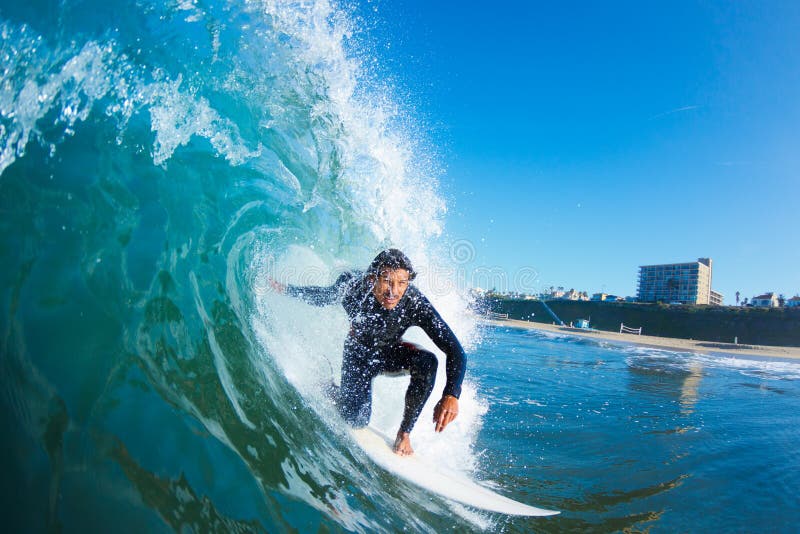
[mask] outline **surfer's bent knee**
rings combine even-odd
[[[438,366],[438,360],[434,354],[428,351],[419,351],[419,354],[417,358],[418,362],[417,366],[421,374],[427,377],[435,377]]]

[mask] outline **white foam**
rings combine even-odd
[[[248,149],[235,123],[215,110],[205,98],[193,95],[191,91],[181,89],[182,77],[180,73],[173,76],[159,68],[151,69],[131,62],[127,56],[118,52],[119,45],[112,39],[51,48],[43,37],[26,25],[14,26],[6,22],[0,22],[0,51],[4,59],[0,101],[0,174],[19,157],[24,156],[28,142],[35,141],[49,146],[52,155],[63,138],[74,134],[77,123],[84,122],[97,107],[101,115],[115,119],[120,143],[130,118],[138,111],[149,108],[152,129],[155,134],[153,158],[155,164],[164,164],[178,148],[196,136],[207,138],[215,151],[235,166],[260,155],[260,148]],[[55,116],[51,124],[39,124],[43,119]]]
[[[166,81],[153,84],[150,88],[150,100],[152,104],[150,108],[151,126],[156,135],[154,143],[153,158],[155,164],[162,165],[170,158],[178,147],[186,145],[194,136],[207,138],[218,154],[222,155],[233,165],[239,165],[252,158],[259,156],[259,150],[249,150],[239,134],[238,128],[230,119],[223,117],[211,107],[207,99],[193,96],[181,90],[182,77],[179,75],[176,81]]]
[[[762,357],[749,357],[745,355],[738,355],[718,353],[709,354],[689,352],[680,352],[644,347],[625,347],[625,352],[635,355],[630,359],[629,364],[636,364],[636,357],[642,357],[675,367],[684,368],[689,368],[697,364],[713,368],[733,370],[748,376],[769,379],[800,379],[800,362]]]
[[[743,374],[760,378],[775,379],[779,380],[784,379],[795,380],[800,379],[800,362],[764,358],[764,359],[751,358],[735,355],[730,355],[714,354],[710,355],[700,354],[695,357],[696,360],[707,366],[711,366],[730,369],[737,370]]]
[[[27,144],[31,139],[41,135],[37,122],[55,107],[58,113],[53,126],[60,125],[62,133],[71,134],[76,123],[85,120],[95,102],[109,92],[111,86],[106,66],[113,53],[111,45],[89,41],[83,47],[61,54],[50,51],[42,37],[25,24],[17,27],[5,22],[0,22],[0,46],[4,64],[0,92],[0,117],[3,121],[0,130],[0,174],[18,157],[24,155]]]
[[[391,88],[381,84],[357,83],[366,78],[361,59],[347,52],[353,31],[349,20],[326,0],[301,5],[284,1],[266,1],[253,4],[272,21],[272,27],[264,35],[265,47],[284,41],[291,50],[276,67],[290,73],[277,72],[294,82],[289,86],[295,99],[302,98],[311,108],[309,149],[322,142],[329,152],[307,154],[307,162],[317,168],[321,179],[330,171],[329,153],[336,153],[338,168],[334,184],[309,184],[308,197],[321,186],[331,187],[349,216],[349,224],[362,230],[358,237],[368,242],[351,244],[358,255],[352,259],[366,262],[377,247],[390,244],[401,248],[414,257],[424,257],[431,238],[441,234],[445,205],[436,193],[436,177],[432,169],[423,165],[424,157],[414,157],[421,152],[420,140],[410,136],[403,126],[408,123],[391,97]],[[285,122],[296,118],[284,105],[280,97],[269,102],[273,130],[290,130]],[[298,80],[316,80],[320,83],[298,84]],[[272,91],[273,96],[282,90],[279,86]],[[269,74],[275,77],[275,70],[269,68]]]

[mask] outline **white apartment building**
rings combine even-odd
[[[722,304],[723,295],[711,290],[712,274],[712,260],[708,258],[700,258],[695,262],[640,266],[637,288],[637,297],[640,302],[661,302],[687,304]]]

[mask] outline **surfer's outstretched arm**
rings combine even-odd
[[[282,293],[302,300],[314,306],[323,306],[335,304],[341,301],[344,289],[353,278],[353,274],[348,272],[341,274],[333,285],[329,286],[306,286],[284,285],[271,281],[272,287]]]

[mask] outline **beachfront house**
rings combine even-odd
[[[589,301],[587,292],[581,292],[571,289],[563,295],[562,299],[566,300],[579,301]]]
[[[552,288],[548,296],[549,299],[552,300],[562,299],[566,293],[561,289],[556,290]]]
[[[755,307],[767,307],[771,308],[775,307],[779,307],[779,301],[777,295],[773,292],[771,292],[756,296],[751,299],[751,305]]]
[[[791,298],[787,300],[786,299],[785,305],[786,307],[793,308],[800,308],[800,296],[796,295]]]

